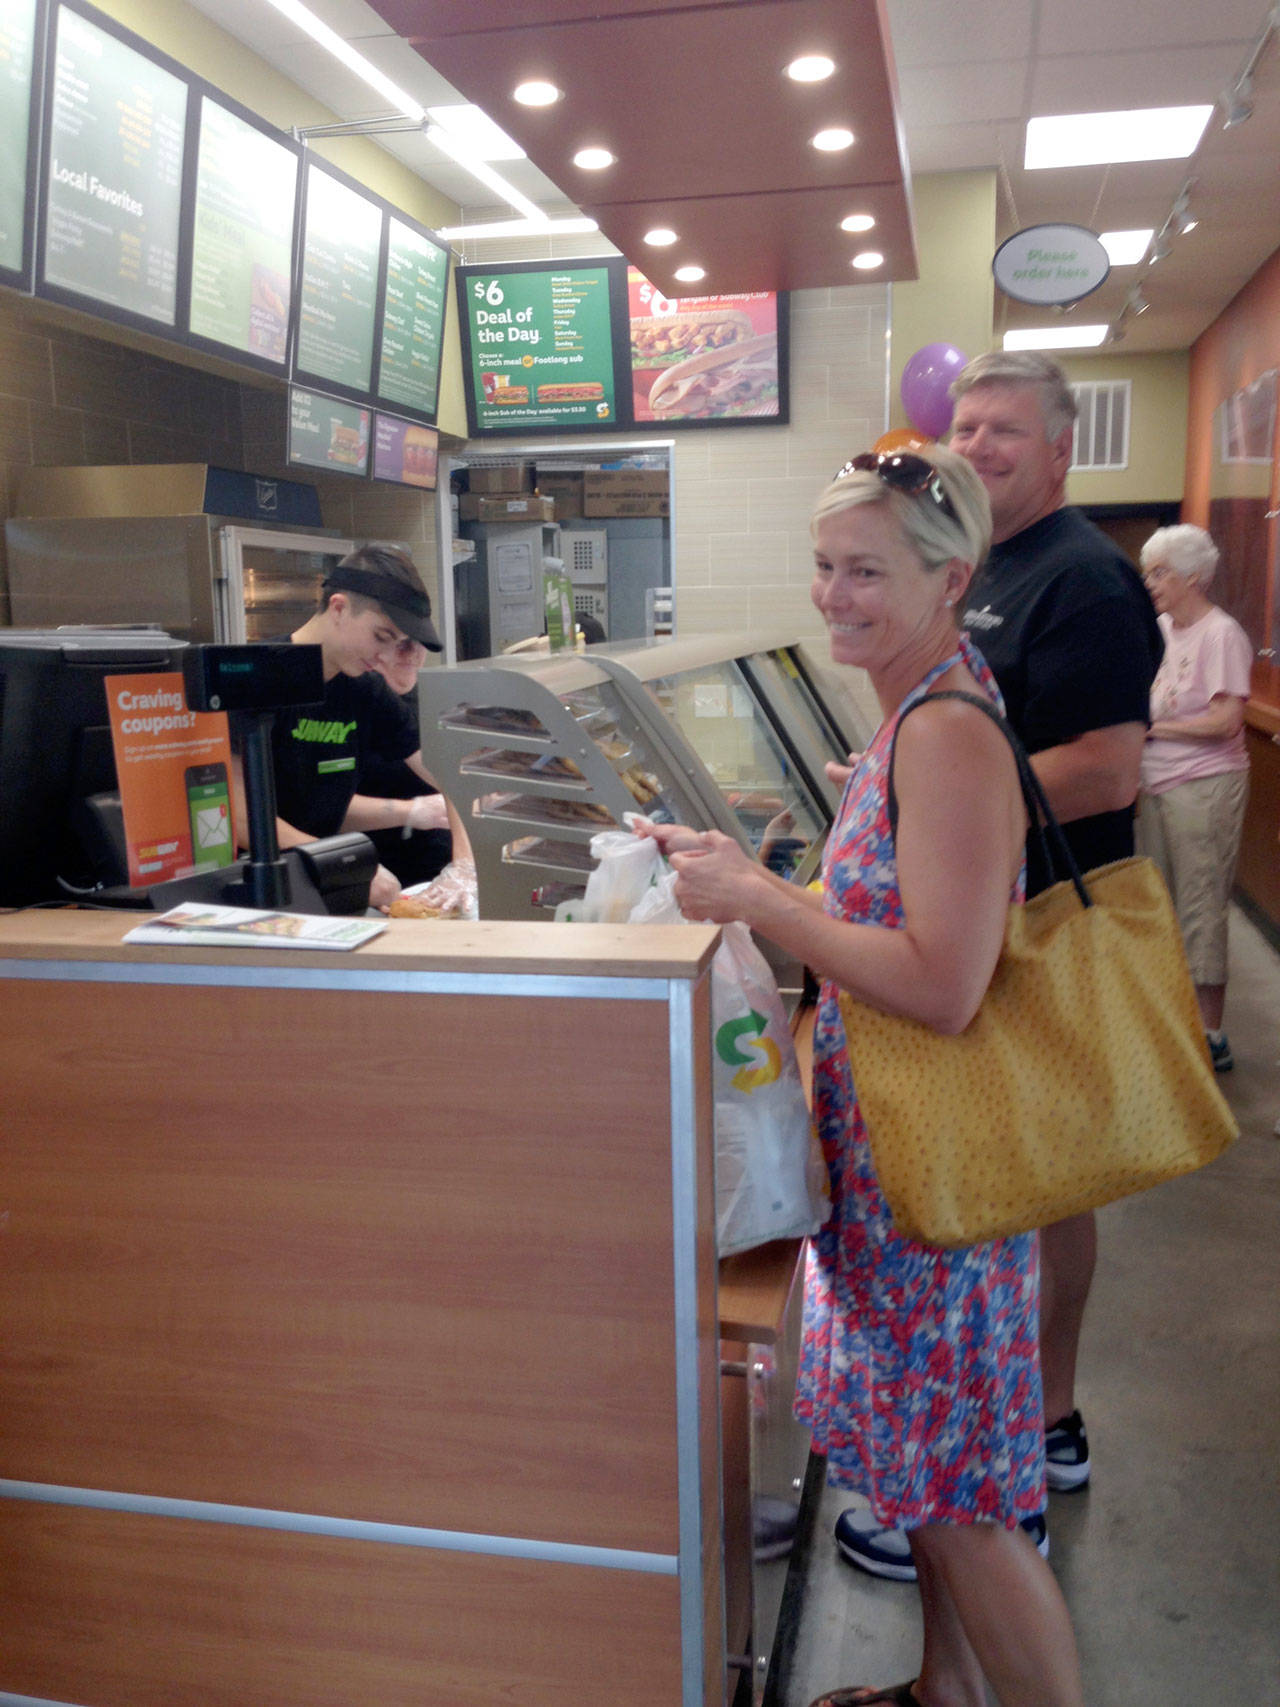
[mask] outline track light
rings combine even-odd
[[[1139,286],[1135,285],[1131,291],[1126,302],[1126,308],[1135,315],[1139,315],[1147,311],[1150,304]]]
[[[1253,80],[1251,75],[1245,74],[1221,99],[1223,112],[1222,128],[1228,131],[1249,120],[1253,112]]]
[[[1152,265],[1166,259],[1172,251],[1166,228],[1161,230],[1154,239],[1151,245],[1149,253],[1149,260]]]

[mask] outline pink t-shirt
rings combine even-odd
[[[1189,627],[1178,628],[1166,613],[1158,618],[1166,649],[1151,691],[1152,721],[1204,715],[1217,694],[1249,697],[1253,648],[1242,626],[1216,606]],[[1218,740],[1159,738],[1147,740],[1142,757],[1141,786],[1146,793],[1158,794],[1196,778],[1249,769],[1243,728],[1235,736]]]

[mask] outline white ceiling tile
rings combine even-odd
[[[1212,103],[1235,76],[1242,60],[1236,47],[1211,47],[1200,49],[1157,49],[1138,54],[1114,53],[1099,56],[1081,55],[1046,56],[1038,60],[1030,82],[1030,111],[1031,115],[1084,111],[1093,112]],[[1088,99],[1082,108],[1069,103],[1079,100],[1086,91]]]
[[[1108,54],[1129,50],[1140,52],[1183,45],[1196,47],[1227,42],[1250,43],[1256,38],[1267,8],[1260,0],[1192,0],[1121,0],[1041,0],[1036,50],[1042,55],[1071,54],[1096,55],[1101,66]]]
[[[981,4],[957,4],[955,0],[889,0],[888,10],[894,55],[899,71],[929,66],[955,66],[973,62],[1022,59],[1030,53],[1033,10],[1026,0],[986,0]]]
[[[948,67],[927,67],[901,72],[899,81],[903,118],[910,135],[919,126],[931,128],[971,123],[977,114],[986,122],[1022,118],[1026,72],[1022,62],[998,61],[990,63],[969,63]]]

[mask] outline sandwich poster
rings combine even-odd
[[[774,293],[746,293],[726,296],[664,297],[636,268],[627,269],[633,417],[636,422],[783,421],[780,370],[778,296]]]

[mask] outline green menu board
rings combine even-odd
[[[0,267],[15,271],[23,267],[24,232],[36,7],[35,0],[0,0]]]
[[[513,268],[496,273],[474,266],[460,276],[460,301],[465,303],[464,327],[468,401],[476,432],[537,428],[613,425],[617,420],[609,264],[602,262],[578,266],[553,264],[529,270]]]
[[[56,55],[46,171],[47,195],[43,263],[44,281],[100,303],[171,327],[175,321],[178,246],[187,90],[185,82],[64,5],[56,13]]]
[[[190,332],[233,349],[281,365],[285,362],[291,292],[292,240],[298,177],[297,153],[205,96],[201,104],[193,230]]]
[[[370,390],[383,213],[379,206],[326,171],[309,164],[300,290],[296,371],[366,394]]]
[[[436,410],[448,271],[448,250],[392,216],[390,220],[383,322],[377,390],[379,397],[434,416]]]

